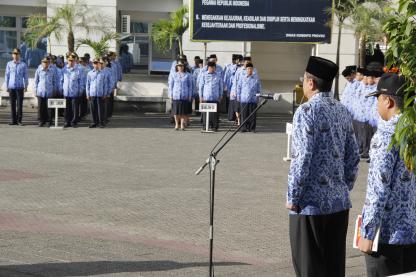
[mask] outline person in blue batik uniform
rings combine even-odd
[[[381,78],[376,91],[367,96],[377,99],[377,105],[380,118],[378,128],[371,142],[370,159],[371,159],[368,176],[368,181],[366,198],[362,213],[361,238],[359,242],[359,249],[364,252],[367,268],[367,277],[389,276],[416,271],[416,176],[408,170],[399,155],[399,150],[396,146],[390,149],[390,144],[403,107],[405,87],[406,83],[404,77],[391,73],[386,73]],[[373,242],[378,229],[380,230],[379,243],[377,253],[372,253]]]
[[[246,66],[246,70],[247,74],[242,75],[241,79],[237,87],[237,99],[241,104],[241,111],[242,109],[241,117],[241,121],[244,122],[257,107],[258,99],[255,95],[261,92],[261,84],[259,79],[254,74],[254,67],[252,63],[248,63]],[[256,114],[250,120],[246,122],[244,127],[242,128],[242,132],[256,132]]]
[[[105,79],[107,92],[106,93],[106,97],[104,97],[104,114],[105,118],[104,122],[107,124],[109,121],[109,117],[111,117],[110,111],[112,110],[111,103],[110,99],[114,89],[115,83],[116,83],[113,77],[113,75],[112,66],[107,57],[104,57],[100,59],[101,69],[102,71],[105,75]]]
[[[56,80],[55,72],[50,68],[48,59],[44,58],[41,65],[42,67],[37,69],[35,74],[34,91],[37,97],[38,101],[38,117],[39,127],[43,127],[47,122],[49,128],[52,123],[51,111],[48,107],[48,99],[53,97],[54,90],[56,86],[55,84]]]
[[[294,116],[293,125],[292,158],[288,179],[288,187],[286,208],[290,210],[289,221],[289,226],[293,265],[297,276],[308,277],[345,277],[346,234],[347,234],[349,209],[351,208],[350,193],[357,177],[359,160],[358,148],[353,129],[351,116],[345,107],[331,96],[332,83],[338,71],[338,66],[331,61],[317,57],[311,56],[304,75],[303,86],[304,94],[310,100],[298,108]]]
[[[95,128],[98,126],[103,129],[105,125],[104,120],[104,97],[106,97],[107,88],[106,87],[105,74],[101,71],[100,60],[96,58],[93,61],[93,70],[88,73],[87,77],[86,88],[86,92],[87,98],[90,102],[91,111],[93,122],[88,128]]]
[[[12,51],[13,60],[8,62],[6,66],[5,75],[5,84],[8,92],[9,92],[11,111],[11,121],[8,125],[23,125],[22,121],[23,115],[23,104],[24,92],[27,91],[28,83],[28,68],[26,64],[20,60],[20,50],[16,48]]]
[[[355,91],[357,87],[358,82],[355,78],[355,72],[350,68],[352,67],[347,67],[342,73],[343,77],[347,80],[347,83],[342,93],[340,102],[344,105],[351,114],[351,115],[354,113],[353,108],[352,102],[354,101],[355,93]]]
[[[237,122],[236,112],[239,112],[239,108],[237,109],[235,108],[236,104],[235,105],[236,99],[236,93],[231,94],[233,83],[234,78],[236,73],[238,70],[242,65],[243,60],[243,56],[241,55],[235,55],[235,62],[226,69],[224,76],[224,84],[226,92],[227,100],[229,102],[227,107],[228,115],[228,120]]]
[[[352,88],[351,97],[349,102],[350,106],[350,112],[352,116],[353,120],[353,124],[355,136],[356,136],[356,140],[359,146],[359,153],[362,154],[363,150],[363,146],[362,141],[360,128],[362,128],[363,123],[359,120],[362,116],[361,108],[362,104],[360,97],[361,92],[366,85],[365,68],[358,68],[355,76],[356,86]]]
[[[79,97],[81,93],[82,89],[82,78],[81,73],[76,63],[74,55],[70,55],[67,60],[67,64],[62,73],[63,77],[62,80],[63,94],[66,100],[65,117],[65,123],[64,128],[71,127],[77,127],[78,118],[79,110],[78,112],[79,104]]]
[[[199,85],[200,103],[217,103],[217,108],[222,99],[223,95],[223,79],[221,74],[216,72],[216,66],[215,62],[208,62],[208,69],[206,72],[202,72],[199,79]],[[210,120],[209,125],[214,131],[218,131],[219,123],[218,112],[210,113]],[[203,113],[203,125],[206,126],[206,113]]]
[[[190,100],[191,101],[194,94],[194,84],[192,75],[189,72],[185,72],[185,66],[183,62],[178,62],[176,66],[177,70],[172,76],[169,82],[169,96],[172,100],[172,111],[174,116],[175,122],[175,130],[179,130],[179,126],[183,132],[185,129],[186,117],[188,113],[188,108]]]
[[[199,88],[198,77],[202,69],[203,65],[203,61],[202,59],[198,59],[196,60],[195,61],[195,66],[192,70],[192,74],[194,86],[194,92],[195,106],[195,110],[199,110],[199,105],[200,101],[199,98],[199,94],[198,90]],[[195,115],[200,116],[200,114],[198,111]]]

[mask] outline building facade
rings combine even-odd
[[[183,5],[188,5],[188,0],[137,0],[133,1],[125,0],[89,0],[85,2],[91,11],[91,15],[98,15],[104,23],[91,23],[92,31],[88,34],[82,29],[75,30],[75,39],[87,38],[97,39],[101,38],[103,29],[120,33],[121,43],[129,45],[129,51],[133,54],[134,66],[133,74],[149,74],[153,71],[165,70],[175,56],[175,50],[164,52],[159,51],[152,42],[151,35],[152,23],[160,19],[168,19],[171,12]],[[310,44],[295,44],[264,42],[211,42],[206,44],[190,41],[189,31],[184,36],[183,46],[185,54],[192,60],[194,56],[202,57],[206,54],[216,53],[219,59],[219,63],[223,65],[231,62],[231,54],[238,53],[251,56],[262,80],[264,88],[271,92],[290,92],[295,84],[302,75],[309,55],[317,55],[335,61],[337,34],[337,28],[333,27],[332,43],[316,45]],[[49,51],[49,45],[52,53],[56,55],[60,54],[64,55],[67,51],[65,34],[60,42],[52,35],[49,44],[46,38],[39,43],[36,49],[27,50],[27,45],[25,46],[24,33],[28,16],[35,13],[43,13],[51,16],[55,13],[55,8],[68,2],[66,0],[3,0],[0,4],[0,68],[4,67],[10,56],[11,48],[18,47],[26,47],[24,52],[29,54],[30,62],[33,68],[43,54]],[[356,63],[358,50],[357,42],[353,33],[345,29],[341,39],[342,43],[340,64],[341,68]],[[93,51],[89,47],[82,45],[77,48],[78,54],[82,55],[88,52],[93,56]],[[122,21],[125,16],[130,18],[129,33],[122,25]],[[118,46],[114,41],[110,45],[111,50],[117,50]],[[341,89],[345,83],[341,80]],[[67,0],[71,3],[75,0]]]

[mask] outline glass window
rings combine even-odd
[[[16,28],[16,17],[6,16],[0,16],[0,27]]]
[[[27,29],[27,22],[29,18],[30,17],[21,17],[21,27],[25,29],[26,27]]]
[[[130,28],[130,32],[133,33],[148,33],[148,26],[149,24],[147,23],[135,21],[131,21]]]
[[[12,50],[16,47],[17,43],[17,32],[15,31],[4,31],[0,30],[0,68],[4,68],[9,60],[11,60],[12,55],[11,54]]]

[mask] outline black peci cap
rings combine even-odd
[[[252,58],[250,56],[246,56],[242,58],[244,59],[242,60],[247,61],[252,61]]]
[[[365,73],[365,68],[360,67],[356,69],[358,70],[356,72],[364,75]]]
[[[309,60],[305,71],[319,78],[329,82],[332,82],[336,75],[337,75],[339,68],[336,64],[329,60],[322,58],[314,56],[311,56]]]
[[[254,67],[253,63],[249,62],[248,64],[247,62],[246,68],[250,68],[248,67],[253,68]]]
[[[347,66],[346,69],[350,69],[352,72],[353,73],[357,72],[357,66],[355,65],[350,65],[352,66]]]
[[[207,66],[210,67],[216,67],[216,63],[214,62],[208,62]]]
[[[399,97],[404,98],[404,95],[406,82],[404,77],[394,73],[386,73],[381,76],[381,77],[377,86],[377,91],[374,92],[367,95],[366,97],[378,96],[381,94],[386,95],[390,95]]]
[[[342,75],[345,77],[347,77],[353,74],[354,73],[351,69],[347,67],[347,68],[342,71]]]

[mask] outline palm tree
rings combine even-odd
[[[189,21],[188,6],[183,6],[171,14],[170,20],[163,19],[158,21],[152,25],[152,37],[155,44],[158,49],[162,51],[166,51],[172,49],[175,39],[178,43],[179,47],[179,51],[181,55],[183,54],[182,39],[183,35],[189,27]]]
[[[49,52],[51,52],[51,48],[50,37],[53,33],[58,41],[61,39],[60,32],[58,32],[60,27],[58,23],[56,18],[52,18],[48,21],[46,15],[42,14],[35,14],[30,16],[27,22],[27,28],[24,35],[25,40],[30,48],[35,48],[37,44],[42,38],[47,37],[48,41]]]
[[[120,36],[116,33],[110,33],[105,35],[98,41],[94,41],[90,39],[84,39],[78,40],[77,46],[77,50],[81,45],[86,45],[92,48],[95,53],[95,57],[101,57],[107,53],[109,49],[109,41],[114,40],[118,41]]]
[[[389,16],[386,8],[391,4],[390,1],[382,0],[374,0],[361,3],[354,1],[350,1],[354,7],[355,13],[351,17],[351,23],[347,27],[355,31],[356,36],[359,40],[360,47],[359,48],[359,61],[360,67],[365,67],[366,63],[366,48],[367,44],[372,44],[383,40],[385,36],[383,30],[383,26],[387,20]]]
[[[107,25],[102,23],[107,19],[101,16],[99,17],[81,0],[76,0],[72,5],[68,3],[60,7],[54,8],[55,11],[54,16],[48,18],[44,15],[34,15],[29,18],[28,23],[28,29],[26,34],[30,39],[32,41],[38,41],[47,35],[48,39],[52,33],[59,42],[62,38],[62,32],[67,32],[67,44],[69,52],[74,52],[75,44],[75,38],[74,33],[77,31],[84,30],[88,35],[92,29],[104,32],[107,30],[102,27]],[[90,25],[95,25],[100,27],[93,27]],[[92,21],[98,24],[91,24]]]
[[[334,15],[337,19],[338,31],[337,44],[336,63],[339,67],[340,63],[340,53],[341,43],[342,31],[344,27],[346,21],[354,12],[354,7],[350,0],[335,0],[332,7],[327,12]],[[339,100],[339,73],[335,80],[335,88],[334,97]],[[332,24],[332,22],[329,23]]]

